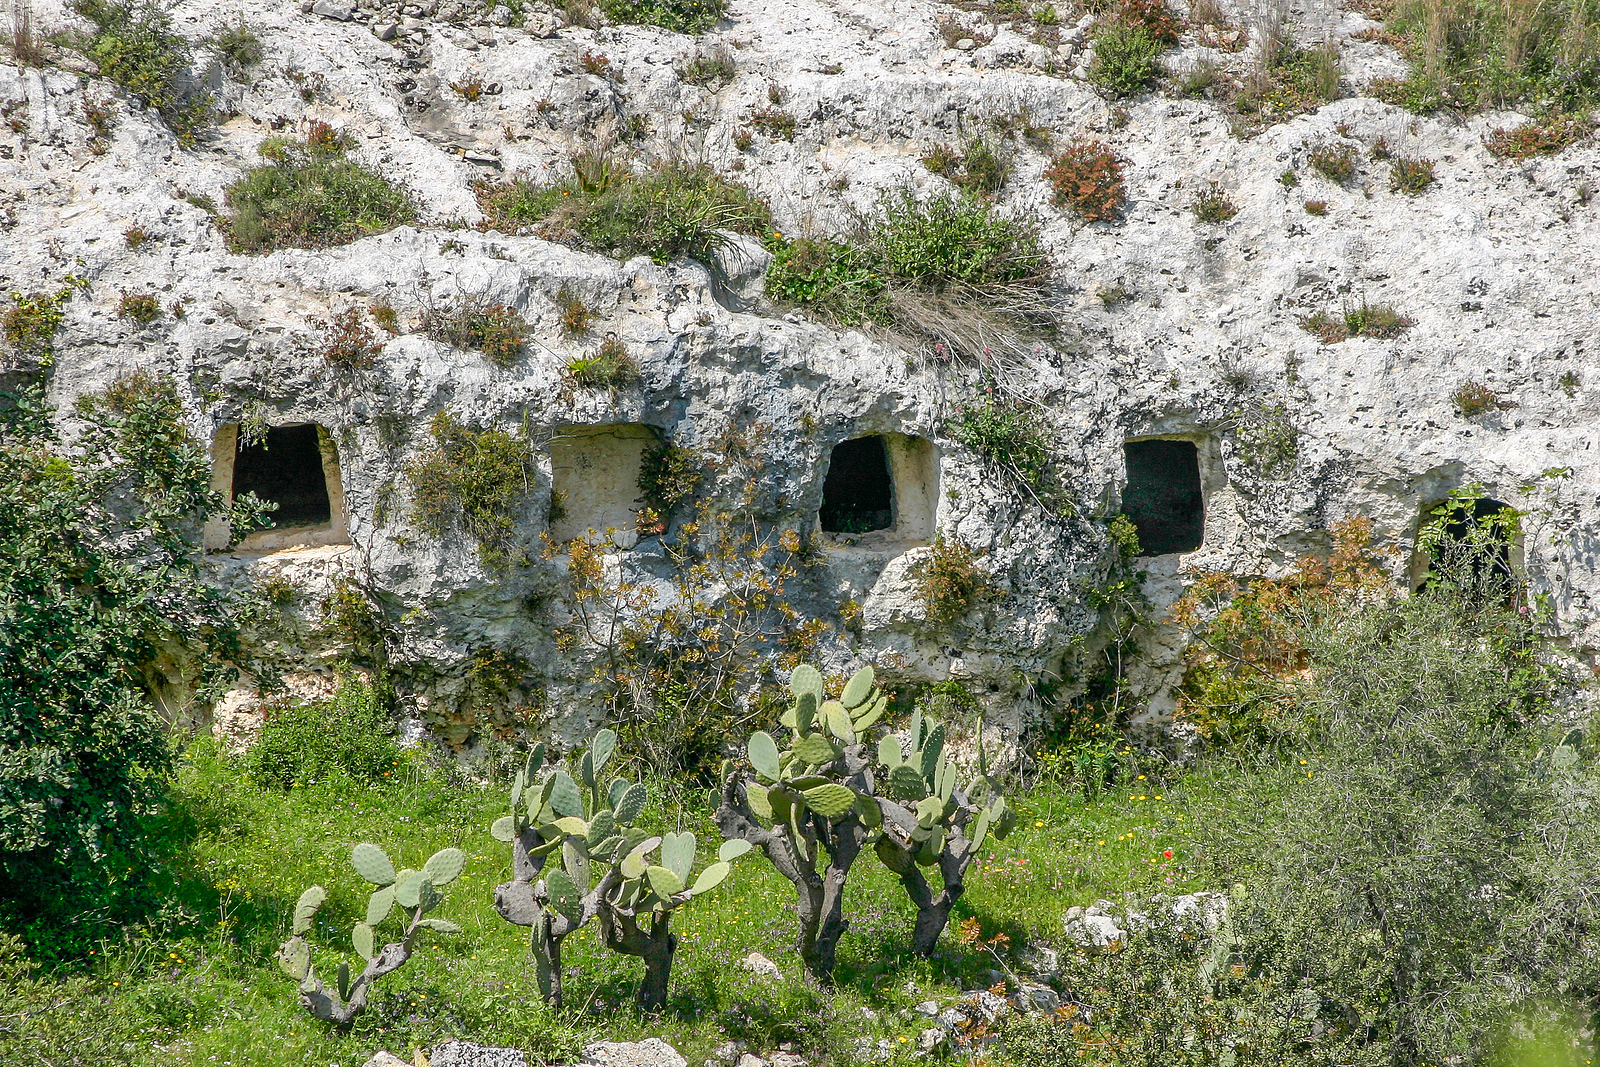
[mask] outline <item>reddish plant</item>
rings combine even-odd
[[[1074,142],[1052,158],[1051,165],[1045,172],[1045,176],[1052,186],[1054,203],[1059,206],[1070,206],[1085,222],[1105,221],[1117,218],[1124,208],[1126,199],[1122,165],[1108,145],[1094,140],[1080,140]]]

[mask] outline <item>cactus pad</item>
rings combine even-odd
[[[593,772],[598,776],[610,759],[615,749],[617,741],[617,736],[615,732],[609,729],[602,729],[596,733],[591,743],[589,754],[592,758]]]
[[[845,687],[840,699],[845,706],[854,709],[866,701],[872,690],[874,679],[874,672],[871,665],[863,668],[850,678]]]
[[[820,702],[823,690],[823,679],[819,669],[808,664],[800,664],[793,669],[789,683],[791,692],[798,699],[809,692]]]
[[[564,771],[556,770],[546,784],[549,790],[548,803],[559,816],[577,817],[583,815],[583,803],[581,794],[575,781]]]
[[[850,718],[843,704],[837,701],[828,701],[821,707],[824,721],[830,733],[846,744],[855,744],[856,736]]]
[[[645,785],[638,783],[628,787],[615,806],[615,818],[619,825],[631,825],[641,814],[646,803],[648,795]]]
[[[396,872],[390,860],[381,848],[375,844],[363,842],[353,847],[351,855],[351,861],[358,875],[367,881],[380,886],[388,885],[396,881]]]
[[[374,931],[371,925],[364,922],[358,922],[353,929],[352,938],[352,943],[357,952],[364,959],[370,961],[375,957],[374,944]]]
[[[292,934],[299,936],[309,932],[315,914],[326,898],[326,891],[320,885],[313,885],[303,892],[298,899],[294,910]]]
[[[889,776],[889,784],[896,795],[909,800],[920,800],[927,796],[926,781],[918,771],[908,764],[903,763],[893,767]]]
[[[777,780],[780,776],[778,753],[777,747],[771,736],[763,731],[759,731],[751,736],[748,745],[748,752],[751,764],[758,773],[769,780]]]
[[[304,981],[310,973],[311,959],[310,946],[302,937],[297,935],[281,945],[276,957],[279,966],[288,976],[298,981]]]
[[[842,785],[830,783],[807,789],[802,793],[807,807],[822,817],[830,820],[839,819],[851,811],[855,803],[856,795],[852,789]]]
[[[718,850],[718,860],[724,862],[729,862],[751,851],[752,845],[748,841],[741,839],[730,839],[723,841]]]
[[[672,871],[665,867],[659,866],[648,866],[645,872],[645,876],[653,892],[664,900],[668,900],[673,896],[684,891],[683,881]]]
[[[815,766],[823,766],[837,759],[839,755],[838,749],[820,733],[814,733],[796,741],[792,747],[794,754],[805,763]]]
[[[696,842],[694,834],[690,832],[670,833],[663,835],[661,849],[661,864],[676,876],[680,884],[686,882],[695,858]]]
[[[558,868],[548,872],[545,878],[546,888],[552,907],[571,922],[577,925],[582,919],[582,907],[581,894],[575,882],[564,870]]]
[[[426,862],[422,870],[423,874],[434,887],[443,887],[457,878],[464,868],[467,858],[465,853],[457,848],[445,848],[434,853]]]
[[[370,895],[366,911],[365,922],[370,926],[375,927],[383,922],[391,912],[395,896],[395,887],[392,885],[379,888]]]
[[[702,871],[689,891],[693,895],[697,896],[717,887],[727,876],[731,869],[730,864],[724,860],[712,864]]]

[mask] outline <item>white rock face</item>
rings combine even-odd
[[[1580,658],[1599,648],[1600,463],[1600,200],[1600,151],[1592,137],[1558,156],[1513,163],[1490,156],[1481,138],[1514,114],[1442,122],[1355,97],[1240,140],[1210,103],[1144,95],[1118,115],[1088,87],[1050,72],[1060,57],[1008,29],[945,48],[934,0],[733,0],[727,22],[700,42],[646,27],[568,28],[554,10],[522,8],[525,31],[498,5],[243,6],[236,0],[185,0],[174,24],[196,40],[239,15],[259,28],[267,57],[248,85],[215,79],[217,105],[232,115],[192,149],[98,79],[0,66],[0,99],[18,120],[0,128],[0,290],[52,291],[76,274],[89,288],[68,303],[47,390],[68,429],[73,399],[137,368],[174,376],[202,440],[256,412],[275,425],[317,422],[336,442],[351,544],[339,557],[220,557],[220,579],[235,583],[296,569],[298,637],[255,639],[278,671],[327,675],[334,648],[318,629],[321,602],[341,578],[359,578],[395,629],[389,660],[414,668],[400,695],[430,727],[464,743],[486,731],[458,714],[474,700],[462,678],[475,650],[494,647],[531,664],[528,704],[553,709],[544,725],[576,734],[592,719],[587,669],[552,640],[565,614],[562,566],[539,559],[551,493],[550,453],[544,450],[516,532],[536,562],[505,574],[486,569],[466,537],[434,540],[411,522],[405,469],[427,451],[429,418],[443,410],[470,424],[528,431],[541,447],[567,427],[638,423],[708,451],[728,428],[764,427],[766,514],[777,526],[813,527],[831,446],[871,432],[927,439],[937,454],[936,530],[973,547],[1002,594],[951,630],[929,625],[911,580],[922,544],[835,545],[795,598],[803,615],[837,623],[841,603],[860,605],[859,630],[836,627],[818,651],[831,670],[871,661],[912,681],[960,680],[1012,726],[1037,712],[1032,686],[1070,673],[1098,618],[1086,599],[1110,560],[1100,517],[1118,507],[1127,437],[1174,436],[1197,441],[1205,470],[1205,538],[1199,550],[1150,562],[1147,592],[1160,612],[1199,570],[1282,575],[1300,554],[1326,548],[1334,521],[1366,515],[1404,573],[1424,509],[1468,483],[1530,514],[1521,548],[1536,593],[1549,596],[1562,643]],[[954,417],[979,389],[976,372],[908,357],[875,339],[775,313],[759,299],[763,255],[754,245],[723,287],[698,263],[617,262],[532,238],[478,231],[474,178],[552,172],[636,115],[651,125],[640,158],[700,158],[766,196],[784,234],[838,232],[890,189],[947,189],[918,162],[931,145],[1022,113],[1061,143],[1082,135],[1106,140],[1125,161],[1130,207],[1121,223],[1083,225],[1050,204],[1046,153],[1018,141],[1002,204],[1038,216],[1056,270],[1051,299],[1063,325],[1058,340],[1015,358],[1007,379],[1047,416],[1078,516],[1048,520],[954,440]],[[200,198],[219,204],[269,134],[303,132],[311,119],[354,134],[358,159],[409,188],[423,211],[421,223],[333,249],[232,255]],[[318,320],[386,298],[413,327],[422,308],[465,291],[517,308],[534,327],[527,354],[508,369],[410,332],[387,341],[372,370],[345,376],[317,357]],[[1368,154],[1380,138],[1395,154],[1433,159],[1438,181],[1419,197],[1389,190],[1387,166],[1368,158],[1347,185],[1331,184],[1305,165],[1309,147],[1336,140]],[[1320,344],[1298,320],[1364,302],[1389,305],[1416,321],[1399,339]],[[614,394],[565,386],[560,369],[610,332],[640,361],[643,382]],[[1268,476],[1240,448],[1240,413],[1280,405],[1297,431],[1293,468]],[[1174,632],[1149,634],[1132,681],[1154,716],[1169,711],[1180,646]],[[674,66],[697,46],[732,44],[738,77],[717,89],[684,83]],[[799,124],[794,141],[760,137],[746,153],[733,137],[772,89]],[[613,573],[664,586],[668,571],[658,540],[647,537],[608,558]],[[554,300],[564,286],[599,313],[594,338],[564,338]],[[1196,190],[1215,181],[1240,210],[1225,224],[1201,224],[1188,209]],[[170,311],[145,328],[115,317],[123,293],[154,293]],[[103,155],[92,152],[83,104],[111,97],[117,120]],[[1471,419],[1457,415],[1450,395],[1467,381],[1488,386],[1502,406]],[[1358,82],[1396,62],[1380,45],[1351,43]],[[245,679],[224,710],[249,720],[254,680]],[[584,73],[583,53],[605,53],[618,78]],[[450,87],[477,77],[487,89],[471,102]]]
[[[585,1047],[579,1067],[687,1067],[687,1061],[670,1045],[662,1039],[651,1037],[638,1042],[598,1042]]]

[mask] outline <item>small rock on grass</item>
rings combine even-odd
[[[638,1042],[598,1042],[585,1047],[580,1063],[586,1067],[688,1067],[687,1061],[669,1044],[660,1038],[649,1038]]]
[[[362,1067],[414,1067],[390,1052],[384,1050],[376,1052]]]
[[[746,970],[759,976],[776,978],[780,976],[780,970],[774,962],[759,952],[752,952],[741,961],[741,966]]]
[[[516,1049],[484,1046],[465,1041],[448,1041],[427,1052],[429,1067],[528,1067],[524,1053]]]

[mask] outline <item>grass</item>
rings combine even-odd
[[[638,174],[602,155],[580,154],[572,159],[573,174],[564,180],[546,184],[522,175],[504,183],[479,182],[474,188],[487,227],[514,234],[533,233],[621,258],[644,254],[663,264],[680,255],[710,263],[723,240],[719,229],[757,236],[772,224],[767,206],[744,186],[717,174],[707,166],[682,163],[663,164]]]
[[[324,124],[313,122],[306,141],[270,137],[259,149],[265,164],[251,169],[225,191],[225,201],[234,212],[226,221],[229,244],[235,252],[258,253],[287,247],[316,248],[342,244],[416,220],[416,208],[406,191],[346,157],[350,142]]]
[[[715,27],[725,14],[725,0],[598,0],[607,18],[614,22],[653,25],[673,32],[691,35],[700,35]]]
[[[180,766],[172,820],[184,833],[176,889],[161,920],[109,936],[81,966],[43,977],[35,994],[56,1009],[0,1030],[0,1060],[27,1064],[55,1049],[74,1049],[74,1063],[159,1067],[272,1067],[292,1063],[356,1067],[381,1047],[410,1058],[412,1048],[455,1037],[524,1048],[536,1062],[571,1062],[584,1040],[663,1037],[695,1064],[726,1039],[741,1039],[762,1052],[792,1040],[804,1055],[847,1063],[856,1038],[912,1045],[926,1019],[898,1015],[923,999],[950,1000],[993,965],[988,955],[955,943],[954,927],[969,916],[1014,938],[1057,937],[1066,908],[1138,889],[1187,890],[1195,878],[1184,844],[1189,817],[1173,795],[1147,778],[1088,803],[1059,789],[1038,789],[1017,799],[1022,825],[975,864],[950,932],[930,961],[908,955],[911,908],[893,877],[868,855],[855,867],[845,898],[853,928],[842,943],[837,989],[829,994],[806,987],[788,943],[793,890],[763,862],[745,860],[721,889],[680,912],[672,998],[661,1019],[641,1018],[630,1005],[638,965],[603,951],[586,933],[567,942],[569,1010],[554,1018],[538,1000],[523,930],[505,924],[492,909],[493,886],[509,877],[509,851],[486,832],[505,805],[504,784],[483,785],[432,765],[416,749],[404,754],[381,785],[341,780],[285,792],[251,783],[240,760],[226,758],[209,739],[196,739]],[[373,840],[399,859],[413,864],[442,847],[460,847],[470,859],[436,914],[461,924],[463,934],[435,938],[377,988],[377,1006],[346,1036],[312,1022],[296,1004],[295,986],[271,960],[299,891],[315,882],[330,890],[315,939],[326,971],[367,895],[347,863],[350,842]],[[701,802],[654,790],[644,823],[655,829],[692,829],[708,853],[718,839]],[[754,950],[776,960],[784,977],[770,983],[742,971],[735,962]],[[9,1015],[26,990],[0,985],[0,1015]]]

